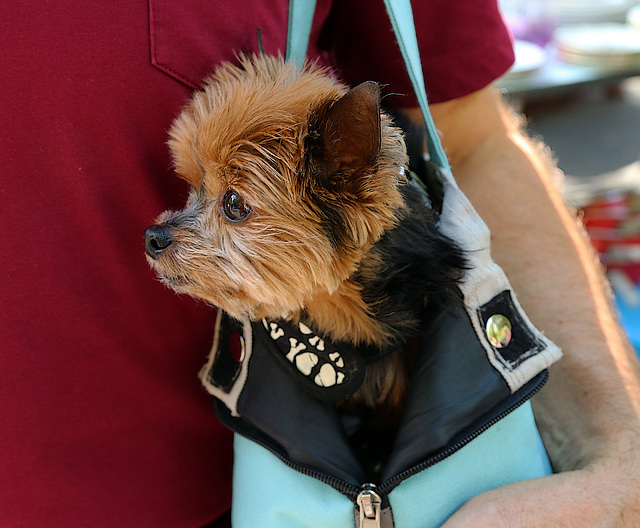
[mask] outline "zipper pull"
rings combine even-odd
[[[362,490],[357,497],[357,503],[359,507],[359,516],[360,522],[358,528],[381,528],[381,510],[382,500],[380,496],[374,491],[375,485],[371,484],[365,484],[362,486]]]

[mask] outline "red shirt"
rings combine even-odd
[[[206,305],[174,295],[157,281],[145,262],[143,232],[163,209],[180,207],[186,195],[185,184],[173,176],[165,142],[170,122],[205,75],[221,60],[233,60],[236,50],[256,51],[256,27],[260,27],[267,52],[285,48],[288,0],[217,2],[209,0],[146,0],[26,2],[4,4],[0,24],[1,86],[0,276],[0,526],[38,528],[198,528],[219,517],[230,505],[231,435],[218,424],[196,376],[210,348],[214,313]],[[512,59],[510,41],[492,0],[455,2],[436,0],[422,2],[417,17],[430,100],[442,101],[480,89],[508,68]],[[371,78],[390,85],[388,91],[410,93],[382,6],[368,0],[341,2],[330,16],[331,0],[319,0],[309,54],[328,64],[332,59],[350,83]],[[412,104],[409,96],[397,104]]]

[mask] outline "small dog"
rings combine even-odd
[[[169,288],[201,299],[237,318],[301,321],[330,340],[377,348],[383,358],[368,366],[362,387],[343,406],[359,412],[369,409],[392,414],[401,408],[408,381],[409,341],[420,334],[430,311],[459,296],[457,287],[464,270],[464,257],[455,244],[437,231],[433,213],[419,188],[409,182],[405,169],[408,162],[403,133],[380,107],[380,88],[372,81],[350,89],[335,81],[329,73],[309,65],[302,69],[277,57],[240,56],[238,66],[223,63],[196,94],[171,127],[169,144],[177,173],[193,187],[184,210],[164,212],[146,232],[146,251],[150,265]]]

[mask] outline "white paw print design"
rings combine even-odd
[[[319,363],[323,362],[313,379],[314,383],[319,387],[331,387],[342,384],[345,379],[345,374],[338,369],[344,368],[344,360],[338,351],[326,353],[324,340],[318,336],[306,325],[299,323],[298,328],[301,334],[305,336],[306,343],[294,337],[288,337],[289,350],[285,357],[305,376],[311,376]],[[276,323],[267,321],[263,319],[262,323],[272,339],[276,341],[286,337],[286,332]],[[323,361],[317,352],[323,352],[331,361]]]

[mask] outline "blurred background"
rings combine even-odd
[[[616,304],[624,326],[636,349],[640,351],[640,0],[499,0],[505,18],[515,37],[516,64],[497,84],[516,108],[526,116],[530,133],[543,139],[551,148],[565,176],[563,188],[567,200],[578,208],[616,294]]]

